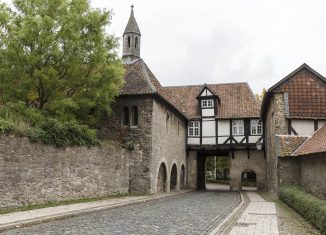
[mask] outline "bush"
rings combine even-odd
[[[12,122],[2,119],[0,119],[0,134],[6,134],[12,132],[14,128],[14,124]]]
[[[98,142],[95,130],[87,128],[87,126],[81,125],[74,121],[68,122],[61,122],[55,119],[51,119],[42,123],[41,124],[39,130],[30,135],[30,139],[35,142],[37,141],[41,141],[46,144],[56,145],[56,146],[79,145],[88,145],[86,146],[96,145]]]
[[[279,195],[280,199],[308,220],[314,225],[321,230],[321,234],[326,234],[326,201],[318,198],[312,195],[307,193],[301,188],[297,186],[284,186],[280,188]]]

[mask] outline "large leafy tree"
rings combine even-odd
[[[49,115],[64,119],[74,118],[86,123],[92,123],[103,111],[110,112],[110,104],[118,93],[122,84],[123,68],[117,54],[117,38],[105,32],[110,23],[110,12],[105,10],[93,9],[88,0],[13,0],[11,7],[0,2],[0,103],[4,105],[9,102],[23,102],[27,107],[36,108]]]

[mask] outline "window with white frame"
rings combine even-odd
[[[244,135],[244,120],[232,120],[232,134],[235,135]]]
[[[200,136],[200,126],[199,121],[192,121],[189,123],[188,132],[188,136],[191,137],[196,137]]]
[[[205,108],[214,107],[214,103],[212,99],[208,100],[202,100],[201,103],[202,108]]]
[[[257,119],[253,120],[251,120],[251,135],[261,135],[262,133],[262,124],[261,120]]]

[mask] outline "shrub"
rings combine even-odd
[[[37,141],[41,141],[46,144],[56,145],[56,146],[79,145],[86,145],[90,146],[92,145],[96,145],[98,142],[95,130],[91,129],[84,125],[81,125],[74,121],[66,122],[61,122],[55,119],[51,119],[41,123],[41,124],[39,129],[30,135],[30,139],[35,142]]]
[[[314,225],[321,230],[321,234],[326,234],[326,201],[318,198],[306,192],[301,188],[297,186],[283,186],[280,188],[279,195],[280,199],[308,220]]]
[[[14,124],[12,122],[2,119],[0,119],[0,134],[6,134],[12,132],[14,128]]]

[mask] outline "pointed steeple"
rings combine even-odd
[[[124,63],[131,63],[137,59],[140,58],[140,48],[141,34],[138,25],[134,16],[134,9],[133,11],[134,6],[132,4],[131,8],[131,12],[128,23],[123,34],[123,56],[122,56]]]
[[[139,35],[140,37],[141,35],[138,25],[134,16],[134,9],[133,11],[134,6],[132,4],[131,6],[131,12],[128,23],[125,29],[124,34],[124,35],[130,33],[134,33]]]

